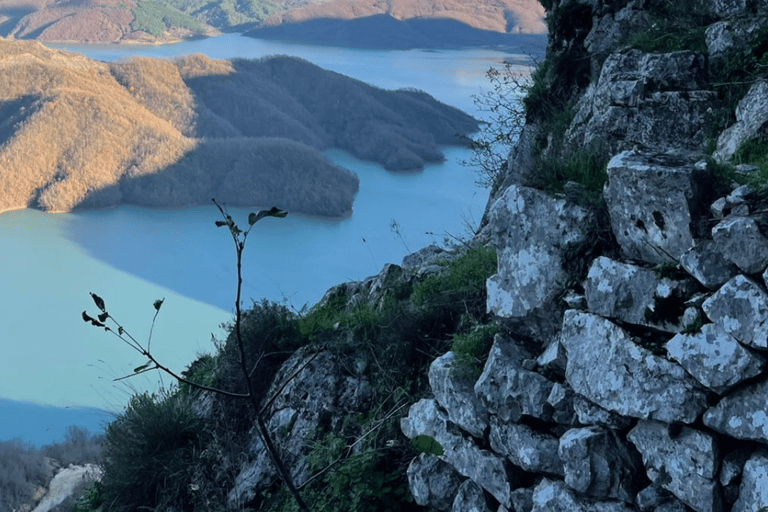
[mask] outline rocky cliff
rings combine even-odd
[[[550,36],[547,58],[535,75],[526,103],[527,122],[517,147],[512,151],[502,186],[494,193],[480,238],[498,249],[498,272],[487,281],[487,308],[502,326],[478,380],[452,373],[450,352],[433,361],[428,374],[433,395],[412,405],[400,426],[408,438],[427,434],[443,446],[443,455],[421,454],[407,470],[415,501],[432,509],[459,511],[759,511],[768,507],[768,376],[765,365],[768,348],[768,249],[765,184],[768,141],[768,37],[768,3],[716,0],[681,4],[565,0],[547,5]],[[541,179],[556,160],[577,169],[585,153],[597,157],[585,160],[605,174],[604,186],[591,188],[576,172],[558,174],[560,185]]]

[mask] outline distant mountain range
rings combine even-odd
[[[330,44],[368,48],[394,47],[515,46],[514,35],[545,35],[544,10],[537,0],[478,0],[471,2],[460,0],[238,0],[82,0],[6,0],[0,3],[0,36],[15,39],[32,39],[51,42],[159,42],[189,37],[214,35],[219,32],[249,32],[256,37],[285,38],[299,42]],[[400,26],[395,22],[408,22]]]
[[[444,160],[438,145],[459,143],[462,136],[477,130],[477,121],[417,90],[386,91],[323,69],[299,58],[282,57],[253,60],[215,61],[199,54],[173,60],[140,58],[112,63],[98,62],[77,54],[49,49],[37,42],[0,42],[0,211],[31,207],[56,212],[88,207],[107,207],[127,203],[152,207],[175,207],[207,204],[214,198],[231,206],[262,207],[277,205],[292,212],[334,217],[349,215],[358,186],[357,176],[331,162],[321,151],[331,148],[342,149],[361,159],[378,162],[391,171],[418,170],[428,163]]]
[[[0,398],[0,442],[17,439],[26,444],[38,447],[63,441],[68,427],[77,426],[84,428],[93,434],[102,433],[106,424],[114,420],[114,414],[99,409],[82,407],[64,407],[45,406],[32,403],[21,402]]]

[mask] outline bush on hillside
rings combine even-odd
[[[104,457],[101,493],[105,509],[114,512],[130,512],[143,509],[172,510],[204,510],[208,498],[202,492],[210,489],[200,489],[200,473],[213,469],[207,458],[206,446],[212,438],[205,422],[193,409],[189,400],[178,394],[162,393],[158,396],[144,393],[133,396],[124,412],[107,428],[103,451]]]

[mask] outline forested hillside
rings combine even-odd
[[[449,22],[448,27],[459,26],[461,33],[468,32],[472,37],[461,34],[450,44],[471,45],[510,45],[509,34],[541,34],[545,32],[542,7],[534,0],[513,0],[466,2],[451,0],[398,0],[386,2],[375,0],[324,0],[320,1],[292,0],[76,0],[65,2],[54,0],[7,0],[0,3],[0,36],[8,38],[77,42],[158,42],[198,36],[208,36],[223,32],[242,32],[256,28],[277,27],[290,28],[290,39],[298,41],[312,41],[317,39],[314,34],[306,32],[303,23],[312,20],[351,20],[384,14],[396,21],[418,20],[442,23]],[[429,27],[418,40],[426,39],[429,47],[443,44],[441,40],[431,41],[430,32],[433,28]],[[371,35],[376,40],[382,40],[376,32],[362,33],[355,46],[362,45]],[[376,30],[392,31],[386,26],[377,26]],[[274,37],[274,33],[269,31],[265,37]]]
[[[277,204],[292,211],[325,216],[342,216],[350,213],[358,184],[357,177],[332,163],[322,153],[322,149],[340,148],[362,159],[376,161],[391,170],[413,170],[444,158],[437,145],[459,142],[458,135],[472,133],[478,126],[472,118],[417,91],[383,91],[295,58],[277,57],[256,61],[215,61],[199,55],[173,60],[136,59],[110,64],[94,61],[75,54],[47,49],[38,43],[0,41],[0,211],[29,207],[62,212],[81,207],[103,207],[126,203],[156,207],[185,206],[209,202],[212,196],[230,205],[257,206]]]

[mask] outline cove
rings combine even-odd
[[[3,354],[0,358],[0,397],[60,406],[89,406],[119,411],[133,392],[169,384],[167,377],[161,384],[154,373],[126,381],[112,382],[143,363],[143,358],[107,334],[84,323],[79,316],[84,309],[95,312],[87,292],[94,291],[106,299],[108,308],[139,340],[145,340],[152,321],[154,299],[166,298],[154,329],[153,352],[179,372],[200,353],[212,352],[211,334],[221,339],[219,324],[231,320],[235,289],[234,251],[227,232],[214,226],[218,213],[213,205],[177,210],[150,210],[131,206],[54,215],[28,210],[0,214],[0,272]],[[339,220],[294,216],[260,222],[249,239],[244,262],[244,306],[262,298],[283,302],[298,310],[317,301],[329,286],[375,274],[387,262],[399,263],[404,255],[449,236],[465,236],[479,223],[488,192],[475,186],[474,172],[458,163],[470,156],[463,148],[444,148],[446,161],[417,173],[394,174],[338,151],[328,151],[329,158],[359,174],[361,185],[350,217]],[[127,47],[69,45],[65,48],[97,59],[111,60],[137,54],[158,57],[202,52],[213,58],[254,57],[277,53],[301,56],[321,66],[385,88],[418,87],[449,104],[474,114],[472,96],[486,89],[485,71],[509,56],[489,50],[440,51],[368,51],[280,44],[229,35],[172,45]],[[243,225],[249,210],[231,209],[232,216]]]

